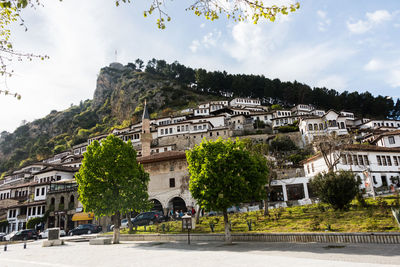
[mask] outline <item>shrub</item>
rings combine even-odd
[[[37,225],[43,221],[42,217],[37,217],[29,219],[26,225],[26,228],[29,229],[34,229],[36,225]]]
[[[297,148],[297,147],[291,139],[287,136],[281,136],[279,135],[273,139],[270,146],[273,151],[289,151],[296,150]]]
[[[278,132],[282,133],[295,132],[299,131],[299,130],[298,126],[286,125],[288,126],[283,126],[277,127]]]
[[[311,179],[310,184],[311,188],[319,198],[323,202],[330,204],[335,210],[343,210],[347,208],[350,203],[354,198],[359,191],[360,180],[355,178],[355,176],[352,172],[346,171],[340,171],[338,172],[330,172],[316,175],[315,177]]]

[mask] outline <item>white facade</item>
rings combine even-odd
[[[396,120],[371,120],[367,122],[360,125],[359,126],[360,129],[374,129],[382,127],[389,127],[395,129],[400,128],[400,121]]]
[[[322,117],[300,118],[299,127],[304,143],[310,143],[314,138],[316,136],[331,135],[329,134],[335,133],[338,135],[344,135],[348,134],[346,123],[346,118],[341,116],[334,111],[330,111]]]
[[[309,105],[303,104],[299,104],[297,105],[291,109],[292,114],[299,115],[309,115],[313,108]]]
[[[234,98],[234,99],[230,101],[230,106],[257,106],[261,105],[261,104],[260,100],[256,99],[244,98]]]
[[[278,111],[274,111],[272,114],[272,118],[274,118],[287,117],[292,116],[292,112],[289,110],[276,110]]]
[[[194,116],[209,116],[210,114],[210,109],[208,108],[196,108],[198,109],[194,109]]]
[[[271,120],[272,122],[272,127],[274,128],[294,124],[295,120],[296,122],[297,117],[279,117]]]
[[[400,176],[400,148],[387,149],[364,145],[353,145],[351,149],[346,150],[342,152],[337,152],[331,155],[332,158],[336,158],[340,157],[340,162],[336,165],[335,170],[342,170],[351,171],[357,174],[363,181],[361,188],[365,188],[365,185],[369,183],[369,179],[372,178],[374,187],[388,186],[398,183],[394,181]],[[303,163],[306,177],[312,177],[320,173],[329,171],[325,161],[322,156],[315,156]]]
[[[395,147],[400,147],[400,130],[395,130],[397,131],[393,131],[385,133],[381,135],[376,139],[372,142],[376,145],[382,147],[394,148]]]

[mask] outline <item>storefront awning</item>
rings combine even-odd
[[[72,217],[72,221],[85,221],[94,219],[94,213],[90,212],[86,213],[87,212],[82,212],[78,213],[75,213]]]

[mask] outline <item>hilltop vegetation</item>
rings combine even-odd
[[[210,72],[203,69],[192,69],[176,62],[168,64],[163,60],[150,60],[146,65],[138,58],[134,63],[129,63],[125,66],[115,63],[100,70],[93,99],[84,101],[63,111],[53,111],[45,117],[23,125],[16,129],[14,133],[2,132],[0,136],[0,174],[4,172],[31,162],[39,161],[87,140],[87,138],[109,132],[114,127],[125,127],[140,120],[144,100],[147,100],[152,117],[166,116],[188,107],[195,107],[198,103],[230,97],[256,97],[261,99],[264,104],[278,104],[289,107],[294,104],[301,103],[312,104],[320,108],[353,111],[359,116],[374,117],[400,117],[400,100],[394,105],[393,100],[382,96],[374,97],[370,93],[344,92],[340,94],[333,89],[321,88],[312,88],[307,85],[296,82],[282,82],[278,79],[272,80],[260,75],[228,74],[224,71],[216,71]]]

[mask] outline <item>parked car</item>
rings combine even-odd
[[[76,235],[87,234],[98,233],[102,231],[102,227],[97,225],[91,224],[82,224],[84,225],[79,225],[79,226],[69,231],[68,234],[70,236]]]
[[[129,227],[128,223],[128,219],[123,219],[122,218],[121,223],[120,229],[127,228]],[[113,231],[114,227],[114,225],[111,225],[110,228],[111,231]],[[132,218],[131,220],[133,220]]]
[[[5,241],[10,241],[11,239],[18,231],[14,231],[4,236],[3,239]]]
[[[161,211],[150,211],[152,212],[147,212],[141,213],[135,217],[132,221],[133,226],[138,226],[151,225],[155,223],[159,223],[167,220]]]
[[[35,239],[36,241],[38,238],[38,233],[33,229],[27,229],[25,230],[21,230],[16,233],[10,240],[12,241],[21,240]]]
[[[43,239],[48,238],[48,229],[44,230],[44,231],[39,233],[39,239]],[[59,232],[59,236],[61,237],[66,236],[66,232],[64,230],[60,229]]]

